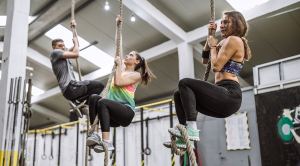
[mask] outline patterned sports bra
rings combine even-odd
[[[241,62],[237,62],[230,59],[224,66],[221,71],[222,72],[226,72],[231,73],[236,75],[240,75],[239,74],[242,69],[244,64]]]

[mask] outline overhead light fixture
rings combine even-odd
[[[110,10],[109,2],[107,0],[105,3],[104,9],[108,11],[109,10]]]
[[[132,14],[130,18],[131,22],[135,22],[136,20],[136,18],[134,14]]]

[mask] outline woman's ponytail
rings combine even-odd
[[[149,67],[145,59],[142,57],[136,52],[135,51],[137,59],[138,60],[141,62],[139,63],[135,66],[135,71],[136,71],[140,70],[139,71],[141,74],[142,80],[142,84],[146,85],[150,82],[152,78],[156,78],[156,77],[152,72]]]

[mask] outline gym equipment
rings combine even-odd
[[[284,109],[277,122],[277,132],[279,136],[280,139],[285,143],[292,143],[294,139],[297,143],[299,143],[300,145],[300,137],[296,132],[299,128],[300,130],[300,106],[299,106],[295,108],[290,110],[291,109]]]
[[[45,134],[42,134],[43,142],[43,153],[41,157],[44,161],[47,157],[46,154],[46,131]]]

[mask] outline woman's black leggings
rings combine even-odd
[[[107,99],[102,98],[98,95],[92,95],[90,98],[89,110],[90,114],[90,123],[93,124],[96,117],[96,115],[98,115],[100,122],[102,132],[108,132],[110,131],[110,127],[117,127],[121,126],[125,127],[129,125],[131,122],[135,114],[133,110],[128,106],[119,102]]]
[[[189,78],[185,78],[181,80],[180,79],[178,87],[180,89],[174,93],[174,99],[175,103],[176,111],[180,124],[186,124],[186,121],[196,121],[198,111],[199,112],[209,116],[219,118],[224,118],[229,116],[238,111],[241,105],[242,97],[242,93],[239,85],[236,81],[228,80],[224,80],[220,81],[215,84],[213,84],[203,81]]]

